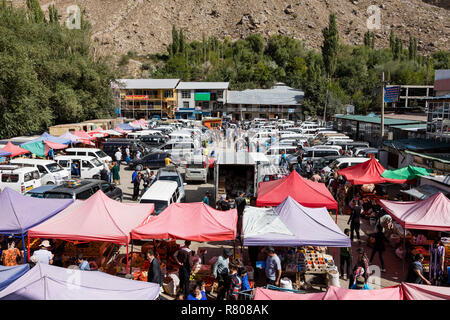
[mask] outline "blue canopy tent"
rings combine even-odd
[[[25,196],[7,187],[0,193],[0,234],[7,235],[19,235],[22,240],[24,251],[26,247],[25,244],[24,237],[29,229],[45,221],[60,212],[75,201],[72,199],[42,199]],[[25,260],[27,259],[27,255],[25,253]]]
[[[4,151],[3,152],[0,148],[0,157],[3,157],[10,156],[12,153]]]
[[[29,143],[42,141],[44,140],[57,143],[64,144],[69,144],[73,141],[72,140],[65,138],[52,136],[46,132],[39,137],[35,139],[28,142]]]
[[[2,290],[19,278],[24,274],[28,272],[30,268],[29,264],[23,264],[21,265],[9,267],[4,266],[0,266],[0,291]]]
[[[131,125],[127,123],[122,123],[124,124],[120,124],[119,127],[124,130],[129,130],[133,131],[137,130],[137,128],[132,126]]]

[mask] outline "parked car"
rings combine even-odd
[[[181,197],[179,193],[178,186],[177,182],[173,181],[165,181],[161,180],[159,181],[155,181],[150,187],[142,196],[139,203],[153,203],[155,206],[155,214],[158,215],[172,203],[178,203],[182,201]]]
[[[110,162],[112,161],[112,157],[108,156],[105,152],[100,149],[94,148],[67,148],[65,151],[66,155],[88,156],[99,158],[100,161],[105,162],[107,161]]]
[[[359,157],[367,157],[368,154],[373,154],[377,155],[379,151],[378,149],[374,148],[365,148],[363,149],[355,150],[355,152],[354,156]]]
[[[93,179],[84,179],[79,181],[79,183],[73,186],[67,183],[67,182],[48,191],[44,192],[44,198],[61,199],[68,199],[85,200],[94,194],[99,190],[101,190],[110,198],[121,202],[123,198],[123,194],[122,190],[115,185],[107,182],[103,180]]]
[[[181,202],[185,202],[185,195],[184,186],[188,184],[184,183],[183,179],[176,167],[170,167],[168,168],[162,168],[158,170],[156,177],[156,181],[162,180],[167,181],[173,181],[177,182],[180,196]]]
[[[0,165],[0,190],[3,190],[6,186],[22,194],[30,190],[41,186],[41,178],[39,172],[36,168],[28,167],[21,167],[17,165]]]
[[[133,155],[139,150],[143,156],[152,150],[140,141],[129,139],[107,139],[102,145],[103,151],[115,161],[115,154],[120,146],[122,150],[122,160],[125,160],[126,155],[125,150],[127,146],[128,146],[132,155]]]
[[[208,157],[203,155],[195,155],[188,158],[186,162],[185,173],[185,177],[186,181],[202,181],[207,184],[208,174],[209,169],[208,166]]]
[[[165,152],[156,152],[154,153],[150,153],[139,159],[132,160],[129,165],[129,168],[138,170],[139,171],[143,170],[146,166],[150,168],[160,168],[165,166],[165,158],[170,155],[169,153]]]
[[[54,158],[56,162],[65,169],[71,171],[71,177],[74,178],[75,176],[75,171],[72,171],[72,163],[78,164],[80,176],[76,178],[93,179],[99,179],[101,175],[100,176],[100,171],[103,169],[104,165],[99,159],[95,157],[83,156],[58,156]]]
[[[37,159],[19,158],[9,160],[11,165],[17,165],[23,167],[29,167],[37,169],[39,171],[42,185],[53,184],[60,184],[70,179],[70,171],[62,167],[56,162],[52,160]]]
[[[334,166],[337,166],[339,170],[361,163],[371,159],[359,157],[341,157],[335,160],[327,166],[322,169],[327,175],[331,173],[332,168],[334,168]]]
[[[168,139],[166,136],[158,135],[150,135],[146,136],[142,136],[140,139],[141,142],[145,145],[150,148],[154,148],[162,145],[168,141]]]
[[[58,186],[54,184],[51,184],[47,185],[43,185],[39,187],[31,189],[24,194],[26,196],[37,198],[44,198],[44,193],[57,187]]]

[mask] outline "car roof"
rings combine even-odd
[[[107,183],[106,181],[95,179],[82,179],[81,181],[80,179],[80,184],[73,187],[69,186],[67,182],[64,183],[46,192],[53,193],[70,193],[68,194],[78,193],[83,191],[91,187],[100,183]]]
[[[24,173],[33,172],[37,171],[37,169],[33,167],[19,167],[12,165],[0,165],[0,172],[5,173],[11,173],[15,174]]]
[[[370,158],[356,157],[345,157],[336,159],[339,162],[364,162],[368,160],[370,160]]]
[[[90,156],[85,156],[67,155],[60,155],[62,156],[57,156],[53,159],[58,160],[69,160],[73,159],[78,160],[78,159],[83,160],[90,160],[97,159],[96,157]]]
[[[52,160],[38,159],[20,158],[10,159],[10,163],[14,163],[21,164],[21,163],[28,164],[39,164],[44,165],[49,164],[56,163],[56,162]]]
[[[35,188],[32,189],[27,192],[28,193],[41,194],[49,190],[53,189],[58,186],[57,185],[51,184],[49,185],[45,185]]]
[[[146,192],[142,195],[141,200],[154,200],[169,201],[173,194],[178,188],[178,183],[174,181],[170,181],[156,180],[150,187]]]
[[[68,148],[64,151],[90,151],[95,152],[100,151],[100,149],[94,148]]]

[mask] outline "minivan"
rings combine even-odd
[[[20,158],[10,159],[10,164],[17,165],[23,167],[31,167],[36,169],[39,171],[41,178],[41,184],[44,185],[50,184],[54,184],[58,185],[70,179],[70,171],[60,166],[57,162],[50,160],[36,159]]]
[[[166,143],[169,139],[166,137],[162,135],[149,135],[147,136],[141,136],[140,141],[145,145],[150,148],[154,148],[162,145]]]
[[[41,186],[41,180],[39,172],[36,168],[26,167],[20,167],[16,165],[0,165],[0,190],[3,190],[6,186],[22,194],[30,190]]]
[[[100,176],[100,171],[104,168],[104,164],[99,160],[95,157],[81,156],[55,156],[55,161],[64,168],[71,172],[71,177],[74,178],[74,177],[88,179],[90,178],[95,179],[100,179],[101,175]],[[75,171],[72,170],[72,163],[78,164],[80,176],[77,177]]]
[[[109,156],[115,160],[115,154],[120,146],[122,153],[122,159],[126,158],[125,150],[127,146],[129,147],[131,154],[135,154],[139,150],[143,156],[150,151],[150,148],[146,146],[142,143],[140,141],[128,139],[107,139],[102,146],[103,151]]]
[[[306,160],[314,160],[312,159],[328,156],[336,155],[340,155],[339,151],[335,149],[325,148],[316,148],[312,147],[310,148],[303,148],[303,159]]]
[[[170,204],[175,203],[180,203],[181,199],[178,188],[177,182],[173,181],[166,181],[160,180],[154,182],[149,188],[142,196],[139,203],[150,203],[154,204],[155,208],[155,214],[157,215],[167,208]]]
[[[165,152],[170,153],[171,157],[177,160],[184,159],[185,159],[192,154],[196,153],[198,150],[200,155],[202,153],[201,148],[196,148],[196,147],[193,141],[189,142],[185,142],[169,140],[167,143],[157,148],[157,149],[163,151],[161,152]],[[155,148],[153,151],[157,151]]]
[[[67,182],[50,190],[48,190],[43,193],[43,197],[47,199],[64,199],[85,200],[89,198],[99,190],[103,190],[101,191],[110,198],[117,201],[122,202],[123,198],[123,191],[114,184],[110,183],[103,180],[93,179],[84,179],[82,180],[75,180],[70,182],[72,183]]]
[[[351,150],[355,151],[355,148],[360,148],[358,147],[365,148],[369,148],[369,144],[368,142],[358,141],[349,142],[339,141],[333,141],[335,142],[331,145],[338,145],[342,147],[343,151]]]
[[[65,150],[67,155],[84,156],[95,157],[97,158],[104,163],[107,161],[110,162],[112,161],[112,158],[109,156],[103,151],[99,149],[95,148],[69,148]]]
[[[203,155],[195,155],[188,158],[186,162],[185,175],[185,181],[202,181],[207,184],[208,170],[208,157]]]

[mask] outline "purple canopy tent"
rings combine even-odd
[[[30,270],[30,265],[28,264],[20,264],[22,265],[12,266],[0,266],[0,290],[2,290],[8,286],[12,283]]]
[[[249,207],[244,211],[243,226],[243,235],[244,239],[243,244],[247,246],[265,245],[282,246],[303,246],[307,245],[316,246],[343,247],[351,247],[350,239],[343,233],[330,216],[326,208],[310,208],[302,206],[291,197],[287,197],[279,206],[273,209],[269,209]]]
[[[159,284],[147,282],[130,280],[111,275],[98,271],[87,271],[76,269],[68,269],[39,263],[25,274],[0,292],[0,300],[154,300],[159,296],[160,290]]]
[[[55,215],[73,203],[74,199],[42,199],[25,196],[7,187],[0,193],[0,234],[7,235],[13,235],[17,234],[21,235],[24,250],[25,248],[24,236],[29,229],[39,224]]]
[[[37,138],[26,143],[26,144],[29,143],[37,142],[45,140],[48,141],[63,144],[70,144],[72,140],[59,137],[57,137],[53,136],[46,132],[44,132],[41,136]]]
[[[67,131],[63,134],[59,136],[60,139],[69,140],[73,143],[78,144],[76,143],[81,143],[83,139],[82,138]]]

